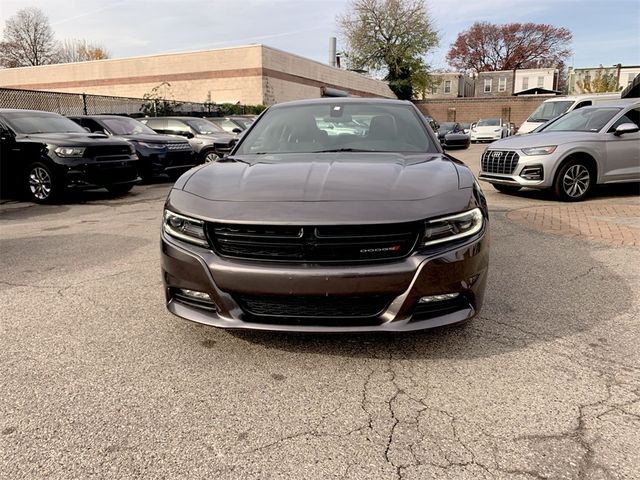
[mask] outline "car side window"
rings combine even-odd
[[[628,111],[619,118],[612,126],[608,131],[609,134],[615,132],[616,128],[621,125],[625,123],[634,123],[640,127],[640,108],[635,108]]]
[[[575,110],[584,107],[593,105],[591,104],[593,103],[589,100],[581,102],[573,109]]]
[[[176,132],[180,132],[191,131],[191,128],[185,123],[179,120],[172,119],[168,119],[167,122],[167,126],[165,127],[167,131]]]
[[[140,120],[150,128],[157,131],[166,129],[166,120],[162,119],[153,118],[150,118],[146,119]]]
[[[103,127],[98,123],[94,120],[92,119],[82,118],[80,124],[81,122],[81,126],[88,128],[92,133],[104,133],[105,131],[104,127]]]

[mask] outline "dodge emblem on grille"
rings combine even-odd
[[[362,249],[361,248],[360,253],[375,253],[380,252],[397,251],[401,249],[401,246],[397,245],[395,246],[388,247],[370,248]]]

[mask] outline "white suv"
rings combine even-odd
[[[640,100],[634,99],[629,101],[622,100],[609,104],[596,107],[587,107],[569,112],[548,123],[537,133],[507,138],[496,142],[486,149],[482,155],[479,179],[490,183],[500,192],[515,192],[524,187],[539,189],[552,189],[561,200],[570,201],[582,200],[595,184],[640,182]]]

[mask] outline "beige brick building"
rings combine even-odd
[[[283,101],[319,97],[322,86],[346,90],[350,95],[396,98],[387,84],[354,72],[343,70],[263,45],[252,45],[203,51],[165,54],[118,59],[7,69],[0,69],[0,87],[133,97],[141,97],[163,82],[169,82],[170,88],[166,91],[176,100],[198,102],[212,101],[216,103],[232,102],[250,105],[261,104],[269,105]]]

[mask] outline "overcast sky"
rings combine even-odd
[[[43,10],[48,17],[58,39],[80,38],[99,43],[106,47],[114,58],[160,53],[195,50],[256,43],[261,43],[323,62],[327,62],[328,38],[337,34],[335,18],[348,7],[348,0],[64,0],[0,0],[0,26],[21,7],[35,6]],[[445,53],[458,34],[479,19],[496,23],[523,22],[546,23],[571,29],[574,36],[573,46],[574,54],[567,64],[577,67],[617,64],[640,65],[640,0],[427,0],[430,11],[441,38],[441,47],[428,56],[427,61],[435,68],[446,67]]]

